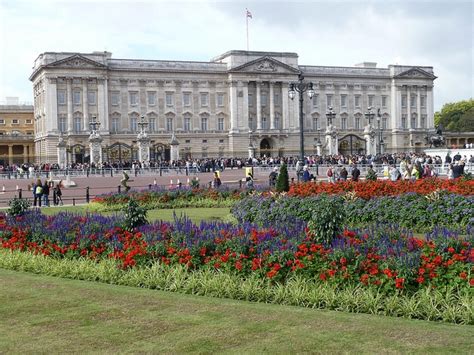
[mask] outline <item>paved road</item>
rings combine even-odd
[[[76,186],[62,189],[63,195],[63,200],[65,204],[82,203],[86,203],[86,188],[89,187],[89,192],[91,199],[97,195],[110,192],[117,192],[123,175],[119,174],[112,177],[107,176],[74,177],[70,179],[75,182]],[[201,173],[194,175],[177,174],[173,172],[168,175],[159,176],[159,174],[142,175],[134,176],[129,172],[130,178],[129,185],[132,189],[139,190],[145,189],[154,184],[170,187],[172,181],[174,187],[178,185],[178,180],[184,185],[188,184],[188,179],[192,179],[196,175],[201,182],[201,186],[208,184],[213,178],[213,173]],[[19,195],[19,189],[22,189],[22,197],[32,199],[32,191],[27,187],[35,181],[32,179],[4,179],[0,181],[0,207],[8,207],[8,201],[14,197]],[[245,169],[226,169],[221,174],[221,179],[224,185],[239,187],[239,180],[245,179]],[[268,184],[268,176],[271,170],[270,168],[264,171],[255,169],[254,177],[255,179],[255,184]],[[52,190],[50,193],[50,200],[52,200]],[[291,172],[290,177],[294,176]]]

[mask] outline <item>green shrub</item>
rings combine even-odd
[[[13,216],[17,216],[22,215],[28,210],[31,205],[29,201],[27,199],[17,198],[16,197],[9,201],[9,205],[10,207],[7,212],[9,215]]]
[[[287,167],[285,163],[283,163],[280,168],[280,172],[277,179],[276,187],[276,191],[279,192],[288,192],[289,190],[289,179]]]
[[[317,210],[313,210],[313,213],[311,219],[308,223],[308,228],[313,235],[314,241],[321,244],[330,245],[332,241],[338,234],[342,233],[345,223],[345,212],[343,203],[341,199],[331,199],[325,198],[321,200]]]
[[[123,211],[125,215],[124,225],[124,229],[131,231],[137,227],[148,223],[147,218],[147,212],[146,208],[140,206],[136,200],[130,199],[127,205]]]

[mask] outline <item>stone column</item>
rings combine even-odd
[[[274,82],[272,81],[270,81],[269,86],[270,87],[269,92],[270,100],[269,98],[270,110],[270,129],[274,130],[275,128],[275,116],[274,97]]]
[[[71,77],[66,79],[67,83],[67,127],[68,133],[72,133],[73,129],[73,110],[72,89],[72,81]]]
[[[417,127],[420,128],[421,128],[421,87],[419,86],[417,86]]]
[[[9,165],[12,165],[13,163],[13,146],[12,144],[8,144],[8,157]]]
[[[375,132],[371,125],[369,125],[371,124],[367,125],[364,131],[364,138],[366,142],[366,154],[369,155],[376,155],[376,147]]]
[[[433,88],[434,87],[431,86],[427,87],[426,96],[426,100],[427,100],[426,104],[427,116],[427,129],[434,128],[434,116],[433,109],[434,111],[433,94]]]
[[[249,107],[248,90],[248,86],[249,82],[245,81],[242,88],[243,90],[243,114],[243,128],[251,129],[249,125]]]
[[[50,132],[54,130],[57,130],[58,126],[57,102],[57,78],[49,78],[47,82],[46,95],[46,118],[47,116],[46,123],[46,132]]]
[[[109,114],[108,95],[108,78],[104,79],[104,84],[102,87],[104,104],[103,107],[103,113],[102,124],[101,126],[103,130],[104,131],[108,132],[109,130]]]
[[[257,81],[256,84],[256,103],[257,123],[257,130],[261,130],[262,128],[262,121],[261,102],[261,84],[263,84],[259,81]]]
[[[23,162],[26,163],[28,162],[28,145],[23,145]]]
[[[83,86],[82,94],[83,112],[83,130],[87,132],[89,125],[89,121],[88,102],[88,94],[87,83],[88,79],[86,78],[82,78],[82,82]]]
[[[288,94],[288,86],[283,83],[282,84],[282,92],[281,94],[282,110],[281,125],[282,129],[288,129],[289,125],[289,107],[288,103],[289,99]]]
[[[61,137],[57,145],[57,154],[58,164],[62,170],[66,168],[67,160],[67,156],[66,143]]]
[[[328,154],[331,155],[337,155],[338,153],[338,137],[337,132],[334,126],[330,124],[327,128],[326,133],[326,144],[328,148]]]
[[[407,117],[408,123],[407,121],[407,126],[409,129],[413,129],[411,122],[412,122],[411,117],[411,90],[410,86],[407,86],[406,97],[407,95],[407,108],[406,106],[407,112]]]
[[[101,131],[108,131],[108,114],[107,95],[105,90],[106,86],[106,79],[98,79],[98,91],[97,110],[98,114],[97,121],[101,123]]]
[[[238,107],[237,82],[235,81],[231,81],[230,84],[230,125],[230,132],[234,132],[238,130],[237,126],[238,124]]]

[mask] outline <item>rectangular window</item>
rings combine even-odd
[[[341,120],[341,127],[343,130],[347,129],[347,119],[346,117],[342,117]]]
[[[156,92],[149,92],[147,93],[148,101],[148,105],[151,106],[152,106],[156,105]]]
[[[18,125],[19,124],[19,120],[17,119],[12,119],[12,123],[10,124],[14,125]]]
[[[279,116],[275,116],[275,129],[281,129],[281,123],[280,123],[281,121]]]
[[[116,117],[115,116],[112,120],[112,131],[113,133],[117,133],[119,130],[119,119]]]
[[[201,106],[205,107],[208,106],[208,93],[202,93],[200,94]]]
[[[314,97],[313,95],[312,101],[313,107],[318,107],[319,105],[319,96],[318,94],[314,94]]]
[[[75,117],[74,120],[74,132],[76,133],[80,133],[81,131],[81,121],[82,121],[80,117]]]
[[[267,128],[268,130],[268,121],[266,117],[262,117],[262,129],[266,130]]]
[[[4,119],[0,119],[0,124],[3,125],[5,124],[5,120]]]
[[[149,120],[149,124],[150,132],[155,132],[156,130],[156,118],[150,118]]]
[[[188,132],[189,131],[191,131],[191,119],[189,117],[185,117],[187,118],[184,118],[184,130]]]
[[[32,124],[32,120],[31,119],[27,119],[26,122],[26,124]]]
[[[138,103],[138,93],[136,92],[131,92],[129,93],[130,101],[130,105],[133,106],[137,105]]]
[[[173,93],[169,92],[167,92],[165,97],[166,101],[166,106],[173,106]]]
[[[224,129],[224,118],[218,118],[218,129],[219,131],[223,131]]]
[[[132,117],[130,120],[130,128],[131,132],[136,133],[137,131],[137,121],[138,121],[136,117]]]
[[[224,94],[220,93],[218,93],[217,96],[217,106],[219,107],[223,107],[224,105]]]
[[[416,108],[416,99],[417,99],[415,95],[411,95],[410,100],[410,104],[411,108]]]
[[[388,119],[385,117],[383,117],[382,120],[382,129],[387,129],[388,127]]]
[[[345,95],[341,95],[341,107],[346,107],[347,103],[346,104],[347,99],[347,95],[343,94]]]
[[[402,108],[406,108],[407,106],[407,97],[406,95],[402,95],[401,100],[401,102]]]
[[[402,115],[401,122],[403,130],[404,129],[408,128],[407,127],[407,120],[406,115]]]
[[[426,115],[421,115],[421,128],[426,128]]]
[[[183,93],[183,106],[191,106],[191,93],[187,92]]]
[[[385,108],[387,107],[387,96],[382,96],[382,107]]]
[[[167,131],[171,132],[172,130],[173,132],[173,118],[169,117],[166,120],[166,125]]]
[[[368,105],[369,107],[373,107],[374,103],[374,95],[368,95]]]
[[[332,99],[333,95],[332,94],[328,94],[327,97],[327,107],[333,106],[332,105]]]
[[[263,93],[261,95],[261,105],[262,107],[266,107],[267,105],[267,94]]]
[[[76,90],[73,93],[73,104],[76,105],[80,105],[81,103],[81,92]]]
[[[356,116],[358,117],[355,117],[355,129],[360,129],[360,117]]]
[[[207,127],[208,119],[205,117],[204,116],[201,120],[201,130],[203,131],[207,131]]]
[[[421,96],[420,99],[420,104],[422,108],[425,108],[426,106],[426,96]]]
[[[65,117],[61,117],[60,119],[59,117],[58,127],[60,132],[65,133],[67,129],[67,122]]]
[[[65,105],[66,103],[66,91],[64,90],[58,90],[57,95],[58,105]]]
[[[279,93],[274,93],[274,105],[276,106],[280,106],[281,102],[280,104],[280,97]]]
[[[317,117],[313,117],[313,130],[318,130],[319,128],[319,121]]]
[[[248,94],[248,103],[249,107],[253,107],[254,105],[254,99],[253,94]]]
[[[360,108],[360,95],[355,95],[354,100],[355,98],[355,106],[356,108]]]
[[[94,91],[89,91],[87,92],[88,100],[88,104],[91,105],[96,105],[96,92]]]
[[[115,106],[118,105],[119,105],[120,99],[120,93],[118,92],[112,92],[111,95],[111,105]]]
[[[220,139],[219,142],[220,143],[224,143],[224,139]]]

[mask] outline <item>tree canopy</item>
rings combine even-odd
[[[448,103],[444,105],[440,111],[435,113],[434,117],[434,121],[436,125],[441,124],[445,130],[450,131],[474,132],[474,99],[470,99],[453,103]]]

